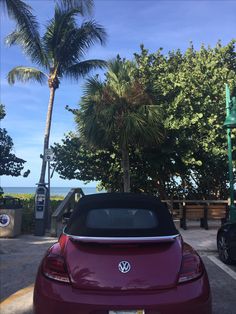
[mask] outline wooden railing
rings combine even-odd
[[[225,222],[228,216],[228,212],[229,200],[163,200],[167,205],[174,219],[180,220],[180,227],[187,230],[187,220],[199,220],[202,228],[208,229],[208,220],[220,220],[222,224]]]
[[[70,212],[74,210],[75,207],[81,196],[85,195],[84,194],[83,190],[80,188],[74,188],[76,189],[71,189],[64,199],[57,208],[52,215],[51,220],[51,229],[50,234],[55,237],[59,236],[63,228],[62,218],[64,213]]]
[[[226,217],[222,217],[222,210],[219,205],[223,205],[227,208],[229,204],[229,200],[168,200],[162,200],[162,202],[166,203],[174,219],[180,220],[182,228],[187,229],[186,220],[189,219],[200,219],[201,227],[208,228],[208,219],[218,219],[225,220]],[[51,236],[59,236],[63,228],[63,224],[62,219],[64,213],[73,211],[76,206],[76,204],[79,200],[84,194],[82,188],[74,188],[76,189],[71,189],[65,198],[52,215],[51,220]],[[203,214],[201,218],[198,212],[195,211],[196,215],[194,217],[194,211],[191,212],[192,204],[197,205],[196,208],[204,207]],[[211,213],[213,205],[216,205],[214,214]]]

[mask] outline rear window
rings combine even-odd
[[[121,230],[128,229],[126,230],[139,229],[148,229],[157,228],[158,224],[156,215],[150,210],[144,209],[115,208],[108,208],[106,209],[93,209],[89,211],[87,216],[85,222],[86,227],[90,229],[106,229]]]
[[[100,237],[144,237],[167,236],[174,235],[178,233],[176,229],[171,216],[167,208],[158,198],[142,194],[122,193],[101,193],[103,194],[98,194],[83,196],[78,203],[65,229],[66,234],[75,236]]]
[[[66,234],[78,236],[99,237],[149,237],[176,234],[176,230],[171,219],[166,211],[158,211],[154,209],[132,208],[91,208],[93,209],[79,210],[75,216],[73,214],[65,230]],[[168,216],[166,217],[165,212]]]

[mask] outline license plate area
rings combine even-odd
[[[127,311],[109,311],[109,314],[145,314],[145,311],[143,310],[131,310]]]

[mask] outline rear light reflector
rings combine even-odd
[[[182,283],[193,280],[198,278],[202,275],[203,271],[203,266],[200,258],[197,254],[191,253],[186,253],[188,254],[183,254],[182,263],[180,271],[179,279],[179,283]]]
[[[69,283],[70,281],[67,270],[64,258],[60,255],[54,254],[50,252],[49,254],[44,257],[42,264],[42,271],[44,275],[48,278],[58,281],[62,282]]]

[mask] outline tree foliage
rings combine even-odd
[[[100,187],[110,191],[119,191],[123,190],[123,179],[120,159],[121,161],[121,152],[117,147],[113,146],[106,150],[104,149],[93,149],[80,139],[77,134],[69,133],[62,141],[62,143],[56,143],[53,147],[56,162],[54,162],[53,166],[62,179],[74,179],[81,180],[85,182],[96,181],[100,182]],[[140,153],[138,149],[130,151],[130,155],[131,189],[132,192],[142,191],[149,192],[153,187],[151,183],[148,179],[148,165]],[[142,177],[142,183],[139,182]],[[142,169],[142,173],[138,170]]]
[[[121,167],[123,174],[124,192],[130,192],[130,151],[132,147],[144,146],[150,144],[158,144],[162,141],[164,136],[163,127],[161,123],[161,115],[158,106],[153,103],[149,96],[145,91],[144,87],[136,78],[134,74],[135,64],[129,61],[123,60],[118,55],[117,58],[108,63],[108,69],[106,73],[104,82],[100,81],[97,77],[91,78],[87,81],[84,94],[82,98],[80,110],[76,112],[77,117],[76,120],[79,129],[80,135],[94,147],[99,147],[105,149],[115,145],[121,153]]]
[[[1,103],[0,106],[0,120],[2,120],[5,116],[5,109],[3,105]]]
[[[138,75],[145,83],[150,92],[160,103],[165,113],[165,127],[168,137],[173,138],[173,143],[169,147],[172,151],[172,157],[166,159],[172,162],[172,168],[168,162],[163,164],[164,173],[158,172],[158,177],[162,180],[162,184],[165,189],[169,190],[169,194],[178,193],[183,193],[201,197],[225,197],[227,193],[226,185],[227,179],[227,148],[226,133],[222,127],[225,117],[225,85],[226,81],[231,87],[231,91],[235,87],[236,77],[236,62],[235,44],[234,41],[223,47],[220,42],[214,48],[202,46],[198,51],[191,45],[184,54],[178,50],[170,52],[167,56],[163,56],[160,50],[155,54],[150,54],[142,46],[141,53],[135,55],[138,65]],[[157,159],[157,166],[161,165]]]
[[[154,53],[150,53],[142,45],[140,52],[134,55],[136,64],[134,75],[143,86],[145,94],[158,106],[162,113],[162,121],[165,131],[164,141],[157,146],[149,144],[142,148],[135,149],[131,142],[130,158],[135,166],[132,170],[132,190],[142,190],[153,193],[157,191],[162,198],[183,196],[197,198],[224,198],[228,196],[227,186],[228,176],[226,130],[222,128],[225,117],[225,83],[229,84],[231,92],[235,93],[236,83],[236,61],[235,42],[232,41],[224,47],[219,41],[215,47],[207,47],[203,46],[197,51],[192,44],[184,53],[179,50],[172,51],[165,55],[161,49]],[[117,175],[113,168],[109,168],[110,162],[100,160],[99,168],[105,170],[101,182],[107,174],[108,170],[114,190],[120,187],[114,179]],[[92,166],[91,180],[97,180],[96,174],[97,170],[92,165],[91,160],[87,155],[85,159],[87,167]],[[233,160],[236,160],[236,153],[234,144]],[[71,163],[76,167],[76,163],[72,155]],[[68,143],[64,142],[62,146],[65,151]],[[77,146],[77,154],[82,154],[81,150]],[[123,132],[118,127],[115,132]],[[115,170],[120,173],[120,169],[116,166]],[[235,136],[233,132],[233,141],[235,145]],[[98,130],[95,124],[91,124],[94,128]]]
[[[122,176],[120,168],[120,157],[119,153],[116,149],[111,147],[109,150],[93,149],[80,140],[77,134],[69,133],[62,141],[62,143],[57,143],[53,146],[56,162],[54,165],[55,169],[60,175],[61,178],[66,179],[78,179],[86,182],[93,181],[100,181],[105,188],[115,190],[119,190],[122,185]]]
[[[95,59],[86,60],[86,55],[91,47],[97,43],[104,44],[106,39],[106,33],[103,27],[93,20],[83,21],[79,26],[77,20],[78,16],[83,17],[85,8],[90,9],[94,1],[88,0],[59,0],[56,5],[53,18],[47,23],[44,35],[39,37],[37,24],[34,28],[35,34],[35,38],[39,38],[39,44],[33,46],[25,29],[18,28],[18,29],[6,37],[6,41],[10,46],[15,44],[19,45],[22,49],[30,58],[32,62],[37,64],[40,68],[18,66],[12,69],[8,74],[8,82],[13,85],[16,80],[25,83],[29,81],[35,81],[41,84],[47,82],[49,87],[50,93],[44,138],[44,152],[49,146],[49,142],[51,127],[52,114],[56,89],[59,88],[60,82],[63,77],[72,79],[76,81],[88,74],[92,69],[102,68],[107,64],[103,60]],[[41,172],[39,182],[43,184],[45,181],[46,165],[46,161],[43,157]]]
[[[13,153],[12,154],[13,146],[13,142],[11,138],[8,134],[5,128],[0,128],[0,176],[2,175],[19,176],[21,175],[21,171],[23,170],[25,161],[23,159],[19,158]],[[5,114],[4,106],[0,104],[0,120],[4,118]]]

